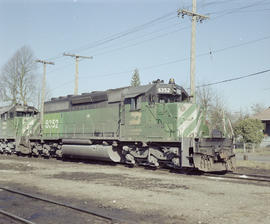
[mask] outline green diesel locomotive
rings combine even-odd
[[[172,81],[167,84],[158,80],[150,84],[136,87],[126,87],[104,91],[99,91],[77,95],[70,95],[63,97],[53,98],[49,101],[45,102],[43,124],[39,130],[37,111],[28,107],[20,125],[16,124],[17,114],[10,115],[10,110],[3,110],[1,115],[0,142],[0,152],[7,152],[11,144],[15,153],[59,157],[67,157],[111,161],[119,163],[138,164],[157,167],[162,166],[167,166],[175,168],[192,167],[206,172],[219,171],[230,171],[234,169],[235,163],[235,156],[233,152],[233,138],[225,136],[226,127],[223,133],[216,130],[210,133],[206,124],[204,112],[197,104],[192,103],[188,94],[183,88]],[[8,125],[14,131],[5,131]]]

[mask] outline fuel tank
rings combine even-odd
[[[65,145],[65,143],[62,147],[62,153],[63,157],[76,158],[87,159],[91,159],[103,161],[107,161],[120,162],[121,158],[119,154],[116,150],[114,150],[112,146],[96,145],[74,145],[76,144],[70,145]]]

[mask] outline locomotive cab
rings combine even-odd
[[[174,103],[186,101],[190,98],[189,97],[185,90],[181,87],[177,85],[173,84],[159,84],[158,86],[157,84],[156,94],[157,92],[158,103]]]
[[[151,105],[157,103],[163,104],[172,103],[188,102],[189,100],[189,96],[187,92],[180,86],[171,81],[167,84],[165,84],[163,80],[159,80],[154,81],[150,84],[146,86],[133,87],[129,87],[127,90],[127,94],[125,94],[125,104],[126,104],[130,103],[132,108],[137,108],[137,104],[139,105],[141,101],[146,101]]]
[[[29,106],[25,106],[16,103],[16,105],[0,108],[0,113],[1,117],[0,124],[0,153],[18,153],[15,151],[16,143],[18,147],[20,141],[22,137],[31,135],[36,130],[37,134],[39,130],[38,118],[37,120],[36,116],[38,115],[38,111],[36,108]]]

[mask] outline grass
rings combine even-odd
[[[269,155],[270,157],[270,150],[268,148],[268,151],[260,151],[256,152],[256,154],[261,155]]]
[[[254,151],[254,153],[252,149],[246,149],[247,154],[248,153],[252,153],[260,155],[270,155],[270,149],[269,147],[267,148],[256,148]],[[238,148],[236,149],[234,149],[234,151],[236,154],[240,153],[244,153],[244,149]]]
[[[263,169],[268,170],[268,168],[270,172],[270,163],[259,162],[255,161],[245,160],[237,160],[236,162],[236,166],[239,167],[244,167],[256,169]]]
[[[243,167],[257,169],[261,169],[270,170],[270,162],[269,163],[267,162],[254,161],[250,160],[237,160],[236,162],[236,166],[239,167]],[[250,154],[254,155],[265,156],[269,158],[269,161],[270,161],[270,148],[256,148],[254,152],[253,151],[252,149],[247,149],[247,156]],[[240,155],[244,154],[244,150],[242,149],[235,149],[235,153]]]

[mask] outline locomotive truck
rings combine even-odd
[[[233,138],[218,130],[209,131],[205,117],[205,111],[199,106],[192,102],[188,93],[171,79],[168,85],[158,79],[149,84],[135,87],[131,86],[103,91],[96,91],[79,95],[71,95],[55,98],[45,103],[43,121],[40,125],[40,116],[37,110],[33,107],[17,105],[0,109],[1,118],[0,125],[0,153],[15,153],[19,155],[26,155],[52,157],[64,157],[111,161],[118,163],[135,164],[157,167],[164,166],[178,169],[188,167],[207,172],[220,171],[232,171],[235,166],[235,155],[233,151]]]

